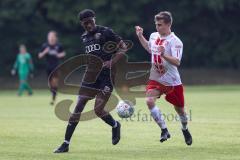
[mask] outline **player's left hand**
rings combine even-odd
[[[112,61],[106,61],[103,63],[103,67],[108,68],[112,67],[111,66]]]
[[[165,50],[164,46],[160,45],[158,49],[161,54],[161,56],[163,56],[165,52]]]
[[[135,26],[136,34],[138,36],[144,35],[143,34],[143,28],[139,26]]]
[[[11,71],[11,75],[14,76],[16,74],[16,70],[12,69]]]

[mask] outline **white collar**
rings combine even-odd
[[[175,32],[171,32],[170,34],[166,36],[161,36],[159,33],[160,38],[163,39],[167,39],[175,34],[173,33]]]

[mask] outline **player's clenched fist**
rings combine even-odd
[[[136,34],[138,36],[142,35],[143,33],[143,28],[142,28],[139,26],[135,26]]]
[[[158,51],[162,54],[160,55],[164,55],[165,51],[165,47],[162,45],[160,45],[158,49]]]
[[[46,54],[48,53],[50,49],[48,48],[50,47],[48,47],[44,49],[43,53]]]

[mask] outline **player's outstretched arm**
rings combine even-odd
[[[63,58],[67,55],[66,54],[65,52],[60,52],[62,53],[57,54],[57,58]]]
[[[34,66],[32,58],[30,54],[28,55],[30,55],[29,64],[29,66],[32,73],[34,69]]]
[[[176,67],[180,66],[180,60],[174,57],[167,55],[162,55],[163,58],[167,61],[173,65],[178,66]]]
[[[139,26],[135,26],[136,34],[137,35],[139,40],[141,44],[145,49],[146,50],[150,53],[151,53],[150,48],[149,50],[148,42],[143,35],[143,28],[142,28]]]
[[[38,58],[40,59],[44,57],[49,51],[49,48],[48,47],[46,48],[41,52],[38,54]]]
[[[14,65],[11,71],[11,75],[15,75],[16,73],[16,71],[19,65],[18,64],[18,58],[16,58]]]
[[[165,50],[164,46],[159,46],[159,51],[161,52],[161,56],[167,61],[173,65],[178,66],[176,67],[180,66],[180,60],[177,58],[176,57],[165,54]]]
[[[125,44],[123,40],[121,40],[118,45],[119,46],[118,49],[119,47],[118,51],[117,51],[112,59],[112,60],[104,62],[103,67],[111,68],[110,67],[111,65],[115,65],[124,55],[128,49],[126,44]]]

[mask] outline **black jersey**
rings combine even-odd
[[[113,32],[113,30],[107,27],[101,26],[96,26],[96,27],[95,31],[91,32],[85,32],[81,37],[82,42],[85,48],[85,53],[94,55],[100,58],[104,61],[108,61],[111,60],[112,55],[116,52],[111,52],[107,51],[104,49],[104,45],[108,42],[115,42],[115,44],[118,44],[121,40],[122,39],[120,36]]]
[[[56,45],[51,45],[47,43],[45,43],[42,45],[41,52],[42,52],[47,48],[49,48],[49,52],[46,55],[47,69],[53,70],[54,69],[58,66],[59,62],[59,58],[57,58],[57,54],[62,53],[64,50],[61,44],[57,43]]]
[[[115,43],[117,47],[117,45],[122,39],[120,36],[113,32],[113,30],[107,27],[101,26],[96,26],[96,27],[95,31],[91,32],[86,32],[81,36],[82,42],[85,48],[85,53],[88,54],[94,55],[98,57],[105,62],[111,60],[113,54],[116,53],[116,49],[111,52],[110,51],[106,51],[104,45],[106,46],[106,43],[111,42]],[[110,74],[110,69],[108,68],[103,68],[97,79],[95,83],[91,83],[91,84],[83,82],[82,85],[86,87],[104,90],[108,90],[111,92],[113,89],[114,78],[113,74]]]

